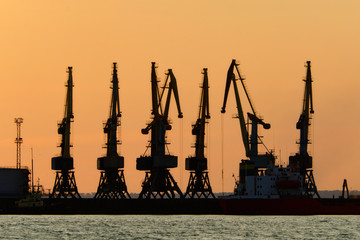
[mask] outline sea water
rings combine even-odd
[[[0,239],[7,239],[360,239],[360,216],[234,216],[212,215],[37,215],[33,216],[27,215],[0,215]]]

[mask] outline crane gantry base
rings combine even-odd
[[[202,197],[206,199],[209,198],[215,198],[215,195],[213,194],[209,179],[208,172],[206,171],[192,171],[194,172],[190,172],[190,175],[188,184],[186,192],[184,196],[186,198],[202,198]]]
[[[183,195],[181,191],[176,182],[170,173],[168,169],[156,168],[146,172],[145,179],[142,185],[142,190],[139,195],[138,199],[158,199],[158,198],[162,199],[166,198],[171,199],[175,199],[177,193],[181,199]]]
[[[307,169],[305,172],[305,196],[308,197],[312,198],[316,195],[319,199],[320,197],[320,196],[317,190],[316,183],[315,185],[315,180],[313,174],[313,170],[311,170]]]
[[[50,198],[81,198],[77,188],[74,173],[74,171],[69,171],[65,170],[67,171],[57,171],[56,173],[56,177],[54,187],[52,192],[50,196]]]
[[[118,169],[114,170],[105,170],[101,172],[101,174],[98,188],[97,192],[94,197],[94,198],[99,199],[131,199],[130,195],[128,193],[123,170],[119,170]]]

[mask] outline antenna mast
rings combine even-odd
[[[34,192],[34,174],[33,159],[33,149],[31,146],[31,175],[32,173],[31,178],[31,183],[32,181],[31,186],[31,190],[33,194]]]
[[[21,137],[21,125],[23,122],[23,118],[19,117],[21,118],[15,118],[15,122],[17,127],[17,139],[16,137],[15,142],[17,146],[17,151],[16,164],[16,168],[19,169],[21,168],[21,144],[23,143],[23,139]]]

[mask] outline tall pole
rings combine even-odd
[[[33,159],[33,149],[31,146],[31,175],[32,173],[31,179],[32,183],[31,184],[32,193],[34,193],[34,174]]]
[[[17,127],[17,139],[16,137],[15,142],[17,146],[17,151],[16,164],[16,168],[19,169],[21,168],[21,144],[23,143],[23,139],[21,137],[21,125],[23,122],[23,118],[19,117],[21,118],[15,118],[15,122]]]

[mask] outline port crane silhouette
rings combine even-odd
[[[66,85],[67,89],[64,118],[62,120],[58,125],[58,132],[61,136],[61,155],[57,157],[52,157],[52,170],[56,170],[56,176],[54,185],[53,190],[50,196],[52,198],[81,198],[77,188],[73,169],[74,169],[73,159],[70,153],[70,149],[72,146],[70,143],[70,131],[71,123],[74,119],[73,110],[73,86],[72,67],[68,67],[68,80]]]
[[[117,147],[120,142],[117,138],[117,130],[121,123],[120,120],[121,116],[119,96],[119,85],[116,62],[113,63],[112,84],[112,94],[110,106],[110,115],[105,124],[104,128],[104,132],[107,136],[106,149],[106,156],[98,158],[97,163],[97,169],[101,170],[101,174],[98,188],[94,198],[109,199],[122,199],[131,198],[127,190],[124,174],[124,157],[118,155]]]
[[[224,98],[223,105],[221,110],[221,114],[226,112],[226,105],[231,83],[233,83],[234,90],[237,109],[238,113],[237,118],[239,118],[240,125],[243,143],[245,150],[245,154],[250,159],[242,160],[242,164],[246,165],[249,164],[254,165],[255,172],[262,171],[261,169],[268,167],[270,165],[274,165],[275,159],[271,151],[267,150],[267,154],[258,154],[258,144],[262,141],[258,134],[258,125],[262,125],[264,129],[270,129],[271,125],[269,123],[265,123],[262,119],[258,117],[255,111],[254,106],[250,98],[244,82],[245,79],[241,76],[236,60],[232,60],[231,64],[228,70],[227,75]],[[249,134],[244,114],[239,92],[236,80],[241,80],[240,81],[246,96],[251,109],[251,114],[249,111],[247,114],[248,118],[251,122],[251,133]],[[234,72],[236,70],[238,78],[236,76]]]
[[[151,131],[151,139],[147,148],[151,148],[151,152],[149,156],[142,155],[141,157],[137,158],[136,169],[146,171],[145,178],[142,184],[142,189],[139,195],[139,199],[162,198],[160,199],[167,198],[171,199],[176,198],[176,194],[178,194],[180,198],[183,198],[183,194],[168,169],[177,167],[177,157],[166,153],[167,144],[166,139],[166,131],[170,131],[172,127],[168,118],[171,96],[173,92],[176,103],[178,112],[178,118],[182,118],[183,116],[180,105],[176,79],[171,68],[167,70],[165,82],[161,92],[159,90],[155,62],[152,62],[151,75],[152,105],[152,121],[142,130],[142,134],[149,134]],[[167,92],[165,107],[163,110],[162,103],[166,90]]]
[[[289,157],[289,166],[295,169],[299,169],[301,174],[304,176],[303,179],[304,192],[302,194],[308,197],[313,197],[315,194],[319,199],[320,197],[318,193],[313,174],[312,165],[312,156],[309,155],[308,150],[308,144],[310,144],[309,135],[309,129],[311,117],[314,112],[313,107],[312,84],[311,65],[311,61],[306,61],[307,74],[306,72],[305,86],[303,102],[302,111],[300,115],[299,119],[295,127],[300,130],[299,152],[294,155]]]
[[[213,194],[207,170],[207,159],[204,154],[205,144],[205,127],[208,119],[210,119],[209,106],[209,92],[208,77],[207,68],[203,68],[203,80],[199,110],[198,117],[195,124],[193,125],[192,134],[196,136],[195,149],[195,156],[193,157],[186,158],[185,165],[186,170],[190,171],[190,175],[186,192],[183,197],[194,198],[215,198],[214,194]]]

